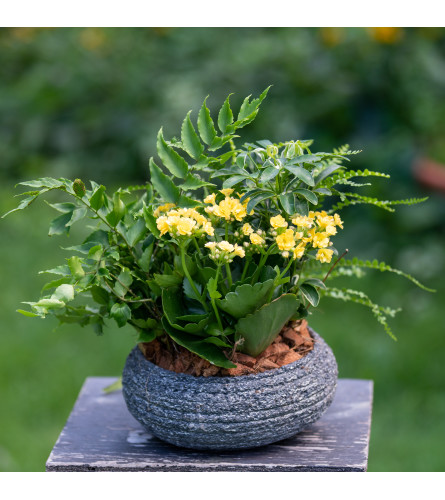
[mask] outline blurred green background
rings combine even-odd
[[[388,198],[431,196],[429,201],[420,206],[399,208],[394,215],[371,208],[348,207],[343,213],[345,232],[335,240],[337,248],[349,247],[351,256],[380,259],[413,274],[438,292],[431,295],[400,279],[374,271],[359,284],[343,282],[352,288],[360,286],[377,302],[405,309],[391,324],[399,342],[389,339],[366,308],[326,299],[309,320],[335,350],[341,377],[368,378],[376,381],[369,463],[370,471],[444,471],[445,403],[444,335],[445,201],[445,30],[440,28],[182,28],[130,29],[4,28],[0,30],[0,212],[4,213],[16,205],[14,183],[40,176],[78,177],[112,185],[146,181],[148,157],[154,154],[156,133],[162,124],[167,136],[178,135],[183,117],[190,108],[196,113],[206,95],[213,113],[230,91],[235,110],[247,94],[257,95],[270,84],[274,84],[255,122],[244,130],[243,140],[267,139],[276,140],[315,138],[316,150],[324,151],[345,143],[364,152],[352,158],[354,168],[367,168],[391,173],[392,181],[379,180],[363,194]],[[0,220],[1,331],[0,344],[0,471],[44,471],[44,464],[66,420],[85,377],[97,375],[119,375],[135,337],[131,329],[111,327],[102,338],[90,331],[68,326],[55,330],[56,324],[25,318],[15,313],[21,301],[36,299],[45,280],[37,271],[52,267],[66,258],[61,247],[75,244],[79,229],[67,240],[46,237],[51,211],[43,202],[37,202],[32,209]]]

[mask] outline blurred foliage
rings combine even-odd
[[[134,181],[145,181],[147,159],[154,150],[157,131],[162,123],[168,135],[179,134],[175,124],[191,108],[196,114],[204,97],[210,93],[209,104],[220,102],[228,92],[235,92],[232,101],[236,107],[247,92],[258,94],[270,84],[274,84],[267,104],[248,133],[247,140],[260,139],[273,133],[271,140],[312,137],[326,150],[345,142],[367,151],[359,168],[375,168],[406,172],[412,157],[419,148],[431,149],[445,160],[445,151],[440,150],[440,140],[445,130],[445,30],[432,28],[86,28],[3,28],[0,32],[0,136],[1,175],[20,179],[44,175],[94,178],[98,183],[126,179]]]

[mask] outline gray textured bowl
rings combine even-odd
[[[272,443],[293,436],[318,419],[332,402],[337,384],[337,364],[331,349],[318,334],[310,330],[315,342],[314,349],[302,359],[277,369],[258,374],[235,377],[196,377],[163,369],[146,360],[138,348],[134,348],[128,357],[123,373],[123,394],[130,413],[150,432],[166,442],[183,447],[202,450],[231,450],[256,447]]]

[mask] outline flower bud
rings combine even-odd
[[[86,192],[85,186],[81,179],[75,179],[75,181],[73,183],[73,190],[78,197],[80,197],[80,198],[84,196]]]

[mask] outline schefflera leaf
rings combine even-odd
[[[274,285],[274,280],[270,279],[262,283],[256,283],[255,285],[245,284],[236,287],[234,291],[228,293],[223,300],[218,300],[217,304],[220,309],[237,319],[243,318],[265,304]]]
[[[296,296],[292,294],[284,294],[275,300],[263,306],[254,312],[239,320],[236,326],[236,331],[240,336],[244,338],[244,343],[239,347],[241,351],[251,356],[256,357],[270,345],[282,328],[296,312],[298,308],[299,302]]]

